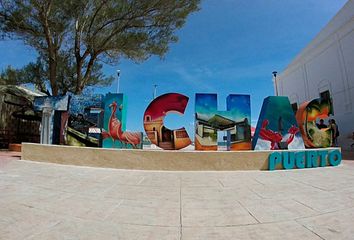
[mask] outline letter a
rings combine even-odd
[[[254,150],[266,150],[289,149],[305,149],[304,144],[291,106],[288,97],[280,96],[271,96],[264,99],[260,115],[258,121],[252,144]]]

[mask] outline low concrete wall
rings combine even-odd
[[[45,145],[29,143],[22,143],[22,159],[43,162],[47,162],[72,165],[112,168],[125,169],[154,170],[189,171],[206,171],[223,170],[227,171],[238,170],[268,170],[268,157],[271,151],[178,151],[156,150],[141,150],[119,149],[112,149],[50,145]]]

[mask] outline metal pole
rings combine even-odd
[[[121,92],[120,91],[120,84],[119,86],[120,82],[120,70],[117,70],[117,93]]]
[[[156,97],[157,91],[157,86],[159,86],[155,84],[154,86],[153,84],[154,88],[153,95],[153,99],[157,98]]]
[[[278,91],[277,80],[276,76],[277,78],[277,71],[273,71],[272,73],[274,77],[274,81],[275,89],[276,96],[278,96]]]

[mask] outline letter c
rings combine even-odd
[[[170,112],[175,112],[179,113],[183,115],[189,100],[187,96],[177,93],[169,93],[160,96],[153,100],[145,110],[143,122],[144,122],[144,128],[148,138],[154,144],[165,150],[177,150],[185,147],[191,144],[191,141],[189,137],[187,132],[184,127],[179,129],[171,130],[164,126],[164,119],[166,115]]]

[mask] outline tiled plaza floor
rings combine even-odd
[[[70,166],[8,159],[1,164],[0,173],[0,239],[31,239],[35,240],[46,239],[149,239],[153,240],[172,239],[199,240],[214,239],[294,239],[298,240],[313,239],[354,239],[354,161],[344,161],[337,167],[284,171],[194,172],[172,172],[136,171]]]

